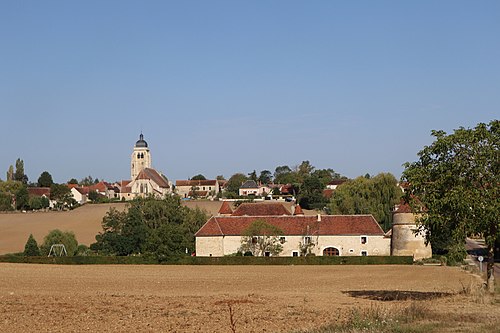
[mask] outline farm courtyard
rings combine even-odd
[[[498,332],[500,321],[500,308],[498,300],[485,298],[477,289],[480,283],[477,277],[457,267],[411,266],[227,266],[95,265],[79,266],[16,264],[1,263],[0,271],[0,332],[292,332],[317,328],[330,323],[341,323],[352,310],[376,309],[389,312],[416,303],[432,316],[426,319],[426,332],[453,332]]]

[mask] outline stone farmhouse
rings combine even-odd
[[[415,235],[415,220],[404,208],[396,209],[394,217],[394,228],[386,234],[372,215],[325,215],[305,216],[300,206],[294,206],[293,213],[289,212],[283,205],[276,203],[242,204],[233,212],[227,202],[223,202],[218,215],[210,218],[195,235],[197,256],[221,256],[233,254],[239,251],[244,232],[252,223],[258,219],[277,227],[284,233],[277,236],[283,248],[279,256],[298,256],[303,255],[307,252],[319,256],[373,256],[406,255],[414,256],[415,260],[431,257],[432,253],[430,245],[426,245],[422,236]]]
[[[303,254],[304,244],[311,254],[325,256],[338,256],[391,255],[391,239],[385,234],[372,215],[328,215],[304,216],[301,209],[298,205],[293,216],[282,204],[243,204],[229,215],[229,211],[223,204],[219,215],[211,217],[195,235],[196,239],[196,256],[223,256],[238,252],[244,231],[257,219],[263,220],[267,223],[277,227],[284,232],[277,237],[282,244],[283,249],[279,256],[298,256]]]

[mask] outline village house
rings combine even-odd
[[[200,198],[204,198],[215,197],[221,191],[220,185],[218,180],[176,180],[175,191],[181,198],[194,198],[192,197]]]
[[[49,208],[53,208],[55,204],[55,201],[50,199],[51,194],[51,190],[50,187],[28,187],[28,190],[27,188],[29,198],[38,197],[42,197],[47,199],[49,203]]]
[[[265,185],[259,184],[256,182],[252,180],[247,180],[247,181],[243,183],[239,189],[239,195],[242,196],[264,196],[269,194],[272,192],[272,188],[269,187]]]
[[[86,203],[87,203],[88,199],[89,189],[88,187],[79,187],[73,186],[75,187],[70,187],[71,193],[73,198],[78,204],[82,205]]]

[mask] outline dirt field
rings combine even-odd
[[[0,264],[0,332],[231,332],[228,302],[234,311],[235,332],[285,332],[315,327],[342,319],[342,314],[354,307],[365,308],[380,303],[389,308],[410,302],[404,300],[380,302],[380,295],[411,295],[423,299],[441,293],[455,293],[478,281],[474,276],[458,268],[413,266],[75,266],[9,264]],[[445,316],[477,313],[487,320],[484,314],[493,309],[495,318],[500,318],[499,305],[479,305],[464,296],[453,295],[419,302],[430,302],[432,310]],[[470,331],[462,326],[461,332]]]
[[[31,232],[39,244],[43,243],[43,238],[50,230],[57,229],[74,232],[79,243],[89,245],[95,242],[95,235],[102,230],[101,226],[102,218],[111,207],[121,210],[125,209],[126,203],[116,203],[112,204],[86,205],[71,211],[65,212],[7,213],[0,213],[0,254],[19,252],[24,251],[24,246]],[[222,203],[214,201],[183,201],[184,205],[191,208],[198,207],[204,210],[211,215],[216,215]],[[290,209],[290,203],[283,203]]]

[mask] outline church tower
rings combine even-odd
[[[141,132],[139,139],[136,143],[134,147],[133,152],[131,156],[131,180],[134,180],[141,171],[146,168],[151,168],[152,163],[151,160],[151,156],[150,151],[142,133]]]

